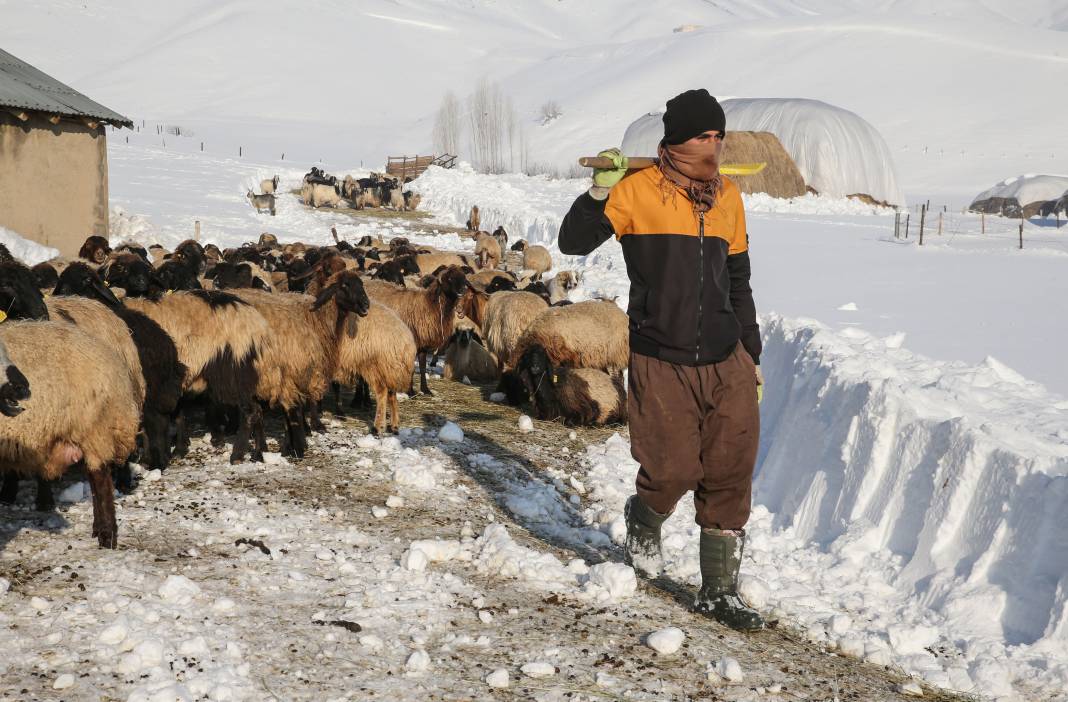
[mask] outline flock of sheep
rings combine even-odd
[[[120,488],[130,489],[129,458],[160,470],[189,450],[189,415],[201,410],[213,444],[220,447],[232,436],[231,462],[262,461],[267,447],[264,412],[278,412],[284,421],[281,451],[299,460],[307,450],[307,431],[323,431],[323,403],[342,416],[341,388],[355,387],[352,404],[375,402],[373,432],[399,431],[398,393],[414,394],[413,369],[418,359],[420,390],[429,394],[426,359],[443,354],[446,379],[497,384],[511,404],[531,403],[535,416],[577,425],[626,421],[622,373],[628,362],[627,316],[611,301],[595,300],[569,304],[567,293],[579,280],[569,271],[542,281],[552,264],[547,249],[520,241],[509,247],[502,227],[493,234],[475,230],[475,255],[414,245],[399,237],[387,242],[365,237],[354,245],[334,235],[335,245],[281,244],[271,235],[227,251],[188,239],[172,251],[128,243],[112,249],[104,237],[88,237],[77,259],[56,259],[30,268],[0,250],[0,370],[0,472],[4,473],[0,500],[14,502],[21,477],[37,479],[37,509],[53,509],[50,483],[75,464],[85,467],[93,497],[93,533],[103,548],[116,546],[113,470]]]
[[[419,194],[403,190],[403,185],[398,178],[384,174],[372,172],[369,177],[357,178],[347,174],[340,182],[336,176],[328,174],[314,166],[302,179],[300,198],[303,204],[313,207],[350,207],[356,209],[387,207],[402,211],[416,210],[421,198]],[[269,212],[272,216],[276,214],[276,195],[281,180],[276,174],[273,178],[261,180],[259,195],[248,189],[247,197],[257,212]]]

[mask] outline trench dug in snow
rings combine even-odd
[[[881,339],[855,330],[831,331],[811,321],[790,321],[765,317],[762,363],[767,389],[762,410],[762,437],[752,500],[770,510],[775,528],[791,528],[799,541],[813,540],[845,562],[861,563],[870,555],[881,553],[895,564],[891,583],[902,606],[918,614],[925,609],[937,614],[946,630],[965,638],[1016,644],[1049,644],[1059,648],[1067,641],[1068,553],[1068,485],[1063,403],[991,358],[978,366],[935,362],[900,349],[900,338]]]

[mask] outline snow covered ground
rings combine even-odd
[[[101,552],[88,537],[92,513],[83,483],[66,488],[62,499],[74,502],[53,516],[8,507],[0,511],[0,646],[0,698],[15,700],[141,700],[388,699],[674,699],[713,694],[724,700],[828,699],[839,692],[870,700],[898,699],[897,689],[917,684],[875,665],[863,666],[824,653],[785,627],[750,636],[729,632],[681,609],[672,595],[639,587],[631,569],[619,563],[606,526],[585,521],[586,486],[598,483],[581,459],[591,432],[572,438],[542,426],[522,436],[513,431],[518,414],[510,409],[492,435],[464,420],[459,402],[474,417],[483,401],[479,389],[439,380],[432,383],[440,396],[403,402],[408,430],[382,441],[367,435],[365,421],[333,422],[328,434],[311,438],[311,457],[295,465],[269,453],[267,465],[227,465],[227,450],[195,440],[191,455],[163,474],[144,474],[135,493],[118,501],[122,547]],[[445,415],[461,423],[442,431]],[[670,624],[676,631],[653,636]]]
[[[1063,363],[1066,232],[1043,220],[1025,224],[1021,251],[1015,222],[959,214],[979,191],[1022,173],[1063,173],[1067,7],[1057,0],[898,1],[822,0],[615,2],[445,0],[328,0],[313,6],[235,1],[157,6],[127,1],[21,3],[0,0],[0,45],[144,125],[139,131],[109,131],[113,238],[172,244],[189,237],[200,220],[203,240],[234,246],[269,230],[283,240],[329,243],[331,225],[344,237],[401,235],[452,249],[471,245],[428,224],[305,209],[289,193],[312,162],[340,175],[379,168],[385,155],[429,150],[434,109],[446,89],[464,97],[482,76],[500,81],[517,106],[534,162],[566,171],[575,157],[621,141],[624,127],[680,90],[704,84],[720,96],[813,98],[851,110],[878,128],[888,144],[909,203],[933,199],[921,249],[915,208],[906,239],[891,214],[843,199],[746,197],[756,293],[765,335],[763,429],[744,587],[749,598],[783,620],[787,633],[738,638],[696,619],[618,566],[622,505],[635,474],[625,436],[561,440],[524,458],[501,458],[472,425],[480,412],[412,401],[402,407],[425,432],[379,443],[348,424],[317,440],[310,464],[228,467],[203,444],[190,460],[121,501],[122,551],[106,553],[90,548],[85,502],[51,517],[0,509],[0,694],[15,699],[157,699],[368,698],[629,696],[651,700],[714,693],[724,699],[836,698],[870,699],[897,698],[903,679],[880,679],[874,666],[849,667],[792,641],[790,631],[848,657],[892,665],[943,688],[1010,700],[1065,699],[1068,686],[1068,504],[1068,374]],[[484,224],[552,247],[561,217],[587,182],[518,175],[484,176],[463,168],[430,171],[414,185],[443,231],[479,204]],[[575,297],[628,297],[623,257],[611,241],[588,258],[554,257],[584,275]],[[692,507],[684,503],[665,528],[669,579],[688,587],[698,580]],[[277,217],[255,214],[244,193],[275,173],[283,177]],[[663,660],[642,644],[646,635],[672,626],[683,630],[683,648]],[[649,643],[669,652],[679,641],[668,629]],[[438,441],[446,417],[467,437]],[[553,121],[538,114],[548,99],[563,109]],[[388,53],[390,72],[366,66]],[[14,253],[36,259],[48,253],[26,247]]]
[[[1038,293],[1057,291],[1056,267],[1068,252],[1056,231],[1029,224],[1024,252],[1017,251],[1006,227],[990,217],[988,234],[930,233],[923,248],[893,235],[893,217],[858,202],[809,197],[790,203],[759,196],[747,198],[758,304],[763,314],[767,388],[746,582],[748,596],[822,645],[876,664],[894,664],[942,688],[1020,699],[1054,698],[1068,681],[1068,657],[1063,657],[1064,572],[1063,480],[1068,456],[1068,401],[1022,375],[1037,375],[1044,330],[1016,327],[1016,304],[990,285],[993,278],[1055,315],[1055,302]],[[449,247],[471,248],[454,234],[435,235],[410,229],[411,223],[305,209],[288,193],[280,197],[277,217],[257,215],[241,194],[261,178],[281,173],[283,193],[296,185],[301,171],[122,143],[111,147],[114,199],[128,213],[116,219],[117,239],[131,233],[143,242],[184,239],[199,217],[205,238],[232,246],[269,230],[283,240],[330,241],[330,225],[352,240],[365,233],[400,235]],[[607,549],[622,539],[621,504],[630,491],[635,468],[624,436],[588,445],[551,476],[575,498],[564,500],[522,472],[502,478],[500,461],[479,451],[464,461],[506,487],[503,508],[537,534],[581,548]],[[472,204],[479,203],[484,224],[552,246],[560,217],[586,182],[514,175],[484,176],[463,167],[450,171],[432,170],[414,185],[443,227],[461,222]],[[560,265],[580,268],[584,282],[574,296],[608,295],[626,299],[625,270],[616,247],[611,243],[584,260],[556,255]],[[698,577],[692,507],[685,504],[667,526],[668,576],[692,585]],[[584,580],[561,562],[553,567],[539,556],[532,567],[557,585],[581,592]],[[1051,363],[1049,386],[1067,387],[1063,369]],[[416,567],[425,559],[409,552],[395,557]],[[453,557],[474,550],[441,545]],[[910,296],[907,281],[928,294]],[[976,329],[959,321],[974,313]]]

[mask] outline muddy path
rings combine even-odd
[[[158,480],[143,479],[134,493],[119,499],[120,549],[100,552],[88,536],[91,513],[85,501],[63,506],[53,515],[32,511],[32,488],[25,486],[16,507],[0,506],[0,574],[11,588],[0,596],[0,643],[10,654],[0,665],[0,699],[43,700],[165,699],[176,690],[196,699],[535,699],[880,700],[905,699],[899,688],[907,680],[896,672],[823,651],[781,621],[775,629],[743,636],[688,612],[689,587],[674,582],[640,583],[636,593],[619,601],[595,602],[574,589],[554,590],[538,580],[487,566],[479,539],[493,523],[503,525],[525,559],[551,556],[563,564],[620,560],[619,548],[583,538],[582,494],[553,476],[556,470],[576,471],[585,445],[606,440],[614,429],[575,430],[541,422],[527,435],[516,431],[518,411],[486,400],[491,389],[436,380],[434,397],[416,397],[401,404],[407,430],[398,443],[367,438],[369,414],[330,419],[328,433],[313,437],[307,458],[292,463],[270,455],[268,464],[227,465],[227,447],[215,448],[202,439]],[[465,555],[412,571],[403,566],[410,544],[416,539],[440,539],[460,543]],[[664,656],[643,645],[646,634],[669,625],[683,629],[687,637],[678,652]],[[708,668],[728,656],[737,660],[745,674],[740,682],[709,681]],[[448,445],[437,440],[437,429],[448,419],[465,429],[465,441]],[[524,498],[540,500],[554,517],[551,523],[525,517]],[[504,668],[510,676],[508,688],[493,689],[484,682],[489,671]],[[531,662],[549,665],[548,677],[530,677],[520,670]],[[959,699],[924,688],[927,699]],[[427,653],[426,668],[412,656]]]

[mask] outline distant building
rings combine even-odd
[[[91,234],[108,236],[108,170],[105,125],[132,127],[129,119],[101,105],[8,53],[0,49],[0,225],[38,243],[57,248],[65,255],[75,255],[84,239]]]

